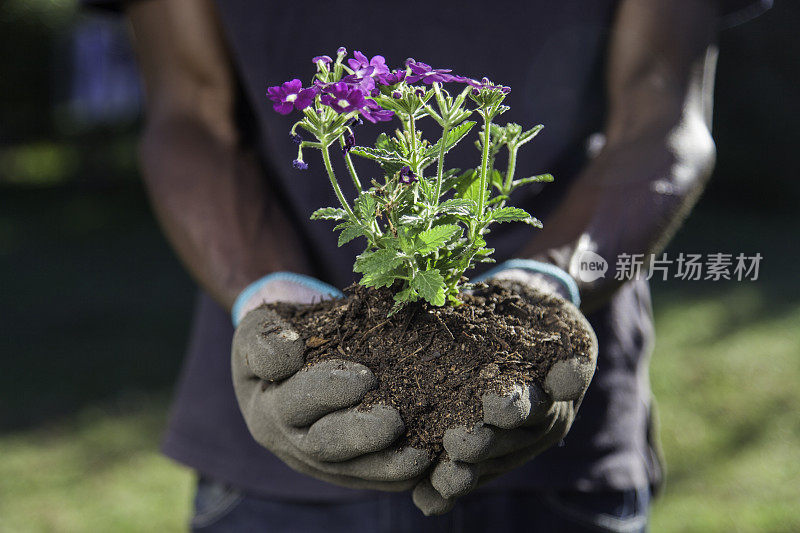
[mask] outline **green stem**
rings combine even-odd
[[[491,120],[485,112],[483,115],[485,128],[482,152],[482,161],[480,179],[480,185],[481,183],[478,211],[478,215],[481,220],[483,219],[486,199],[486,193],[488,182],[488,170],[489,148],[491,138],[491,134],[490,130]]]
[[[351,158],[348,152],[345,152],[344,157],[348,171],[353,181],[355,188],[360,195],[362,192],[362,185],[359,179],[355,169]]]
[[[437,168],[437,177],[435,193],[435,204],[438,208],[441,193],[441,189],[443,178],[443,166],[445,151],[446,138],[449,132],[449,123],[444,123],[442,136]]]
[[[509,147],[509,156],[505,182],[504,189],[504,194],[508,195],[510,191],[513,182],[513,178],[515,171],[517,151],[518,151],[518,147],[513,148]]]
[[[413,170],[415,174],[419,173],[418,166],[417,139],[415,125],[415,120],[413,114],[409,114],[409,127],[411,136],[412,150],[412,154]]]
[[[343,194],[336,178],[331,164],[329,150],[330,143],[323,143],[321,150],[325,167],[329,177],[333,189],[343,208],[351,218],[351,220],[357,220],[352,210]]]

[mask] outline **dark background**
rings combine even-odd
[[[109,405],[135,392],[168,392],[174,382],[183,353],[193,295],[192,284],[165,243],[153,219],[137,175],[135,154],[140,98],[123,22],[111,17],[95,17],[80,13],[71,2],[8,0],[0,4],[0,288],[0,431],[32,426],[102,401]],[[673,250],[763,253],[760,289],[769,295],[772,311],[798,299],[797,207],[800,202],[797,118],[800,114],[800,45],[795,33],[800,25],[800,3],[783,0],[764,16],[721,34],[714,127],[719,156],[714,178],[691,218],[671,246]],[[655,285],[656,296],[687,290],[674,282]],[[711,291],[715,288],[697,282],[691,291]]]

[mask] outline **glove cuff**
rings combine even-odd
[[[572,302],[576,307],[580,307],[580,297],[578,287],[576,281],[566,272],[553,264],[527,259],[512,259],[506,261],[475,278],[474,281],[484,281],[497,276],[505,271],[512,270],[520,270],[538,276],[544,277],[550,282],[556,284],[559,295]]]
[[[270,303],[280,300],[301,303],[309,303],[316,297],[342,298],[344,295],[339,289],[312,277],[301,274],[289,272],[273,272],[251,283],[237,296],[231,311],[233,326],[237,327],[242,318],[250,311],[264,303]]]

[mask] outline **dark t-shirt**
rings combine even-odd
[[[557,182],[518,191],[511,200],[544,220],[587,160],[587,138],[601,129],[604,113],[603,66],[616,0],[548,1],[493,0],[488,13],[486,3],[408,0],[393,6],[397,12],[388,20],[384,3],[358,0],[269,3],[252,0],[219,0],[218,10],[242,89],[241,127],[260,156],[273,194],[280,194],[313,255],[317,277],[342,288],[354,281],[352,265],[357,245],[338,249],[329,224],[308,221],[309,214],[320,206],[337,205],[315,151],[308,154],[309,171],[301,172],[290,167],[296,148],[287,137],[293,118],[276,114],[264,94],[267,87],[297,77],[307,81],[313,72],[312,56],[333,55],[339,46],[385,56],[389,64],[400,66],[407,56],[472,77],[486,76],[513,89],[507,100],[513,110],[499,118],[529,127],[542,122],[547,128],[519,154],[518,176],[552,172]],[[596,373],[572,430],[562,443],[521,467],[479,490],[538,489],[624,489],[657,483],[662,475],[648,436],[650,403],[647,362],[654,335],[647,283],[634,282],[624,285],[607,306],[589,317],[598,337],[600,349]],[[229,316],[205,294],[200,293],[187,358],[180,379],[163,448],[166,454],[210,476],[257,494],[287,498],[322,500],[365,497],[369,492],[341,488],[295,472],[251,439],[235,400],[230,375],[230,345],[233,331]],[[503,225],[489,235],[499,262],[514,256],[531,235],[529,226]],[[448,166],[475,167],[477,151],[465,145],[448,160]],[[743,0],[727,2],[728,21],[741,21],[753,4],[769,4]],[[356,131],[358,144],[368,144],[380,128],[366,126]],[[347,180],[341,180],[347,195],[353,197]],[[371,167],[362,165],[364,176]]]

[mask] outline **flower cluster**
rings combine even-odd
[[[466,287],[463,273],[481,262],[493,262],[484,237],[492,223],[519,221],[540,228],[540,222],[522,209],[506,206],[512,192],[522,184],[553,179],[548,175],[514,179],[517,150],[541,131],[541,125],[527,131],[512,122],[501,127],[492,121],[509,108],[502,103],[511,90],[484,77],[480,81],[407,58],[403,69],[391,70],[382,54],[369,57],[357,50],[350,59],[344,47],[339,49],[335,59],[323,54],[312,59],[317,72],[307,88],[296,79],[268,89],[267,94],[277,112],[285,115],[296,109],[304,116],[291,127],[290,137],[298,146],[298,155],[292,166],[303,170],[309,168],[303,157],[303,149],[320,149],[328,178],[341,207],[328,207],[317,210],[311,219],[336,221],[340,247],[357,238],[366,238],[366,249],[357,258],[353,270],[362,274],[360,283],[368,287],[392,287],[398,307],[421,299],[432,305],[459,304],[458,293]],[[444,168],[445,155],[468,135],[477,122],[467,120],[474,112],[483,119],[483,128],[476,143],[481,155],[476,167],[465,170]],[[402,125],[391,137],[382,132],[373,148],[356,145],[354,128],[365,120],[376,124],[397,118]],[[358,196],[351,202],[344,196],[331,161],[330,146],[339,144],[346,168]],[[365,189],[350,156],[368,159],[380,165],[383,183],[371,178],[372,187]],[[428,117],[442,129],[439,139],[426,139],[418,123]],[[506,170],[495,169],[496,160],[502,148],[508,149]],[[445,84],[461,84],[451,96]],[[298,127],[316,139],[311,141],[298,134]]]

